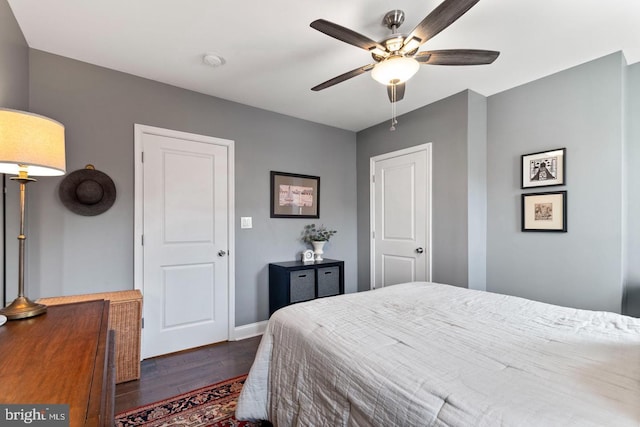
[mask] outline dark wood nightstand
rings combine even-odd
[[[282,262],[269,264],[269,307],[270,315],[278,309],[296,302],[300,302],[322,297],[344,294],[344,261],[325,259],[321,262],[305,263],[301,261]]]

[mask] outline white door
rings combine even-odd
[[[431,281],[431,275],[431,143],[382,155],[371,158],[371,288],[377,288],[412,281]]]
[[[142,282],[144,323],[142,353],[145,358],[227,340],[229,336],[229,164],[229,141],[169,131],[164,136],[161,132],[136,132],[143,155],[142,170]]]

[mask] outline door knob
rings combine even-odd
[[[225,256],[226,255],[226,251],[222,250],[221,249],[218,253],[218,256],[221,257]]]
[[[416,250],[416,251],[418,254],[422,254],[424,251],[425,250],[421,247],[418,247]]]

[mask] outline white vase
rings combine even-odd
[[[327,241],[313,241],[312,244],[314,248],[314,260],[317,261],[323,261],[322,254],[323,256],[323,248],[326,242]]]

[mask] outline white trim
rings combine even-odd
[[[230,337],[230,341],[236,341],[245,339],[261,335],[265,332],[268,321],[266,320],[250,324],[239,326],[235,328],[233,340]]]
[[[423,144],[379,155],[370,158],[370,172],[369,176],[370,192],[370,229],[369,233],[370,243],[370,289],[374,289],[375,285],[375,241],[374,237],[375,217],[375,186],[374,179],[376,162],[422,151],[426,152],[427,160],[426,182],[427,192],[426,209],[427,213],[426,236],[426,246],[428,251],[427,264],[427,274],[426,281],[432,281],[432,260],[433,256],[432,251],[432,142]]]
[[[234,141],[230,140],[138,124],[134,124],[134,243],[134,289],[139,289],[143,294],[143,250],[141,242],[143,231],[143,206],[143,178],[142,147],[143,135],[147,134],[184,139],[188,139],[193,141],[226,146],[227,150],[228,196],[227,202],[228,206],[228,282],[228,340],[236,340],[235,315],[235,187],[235,164]]]

